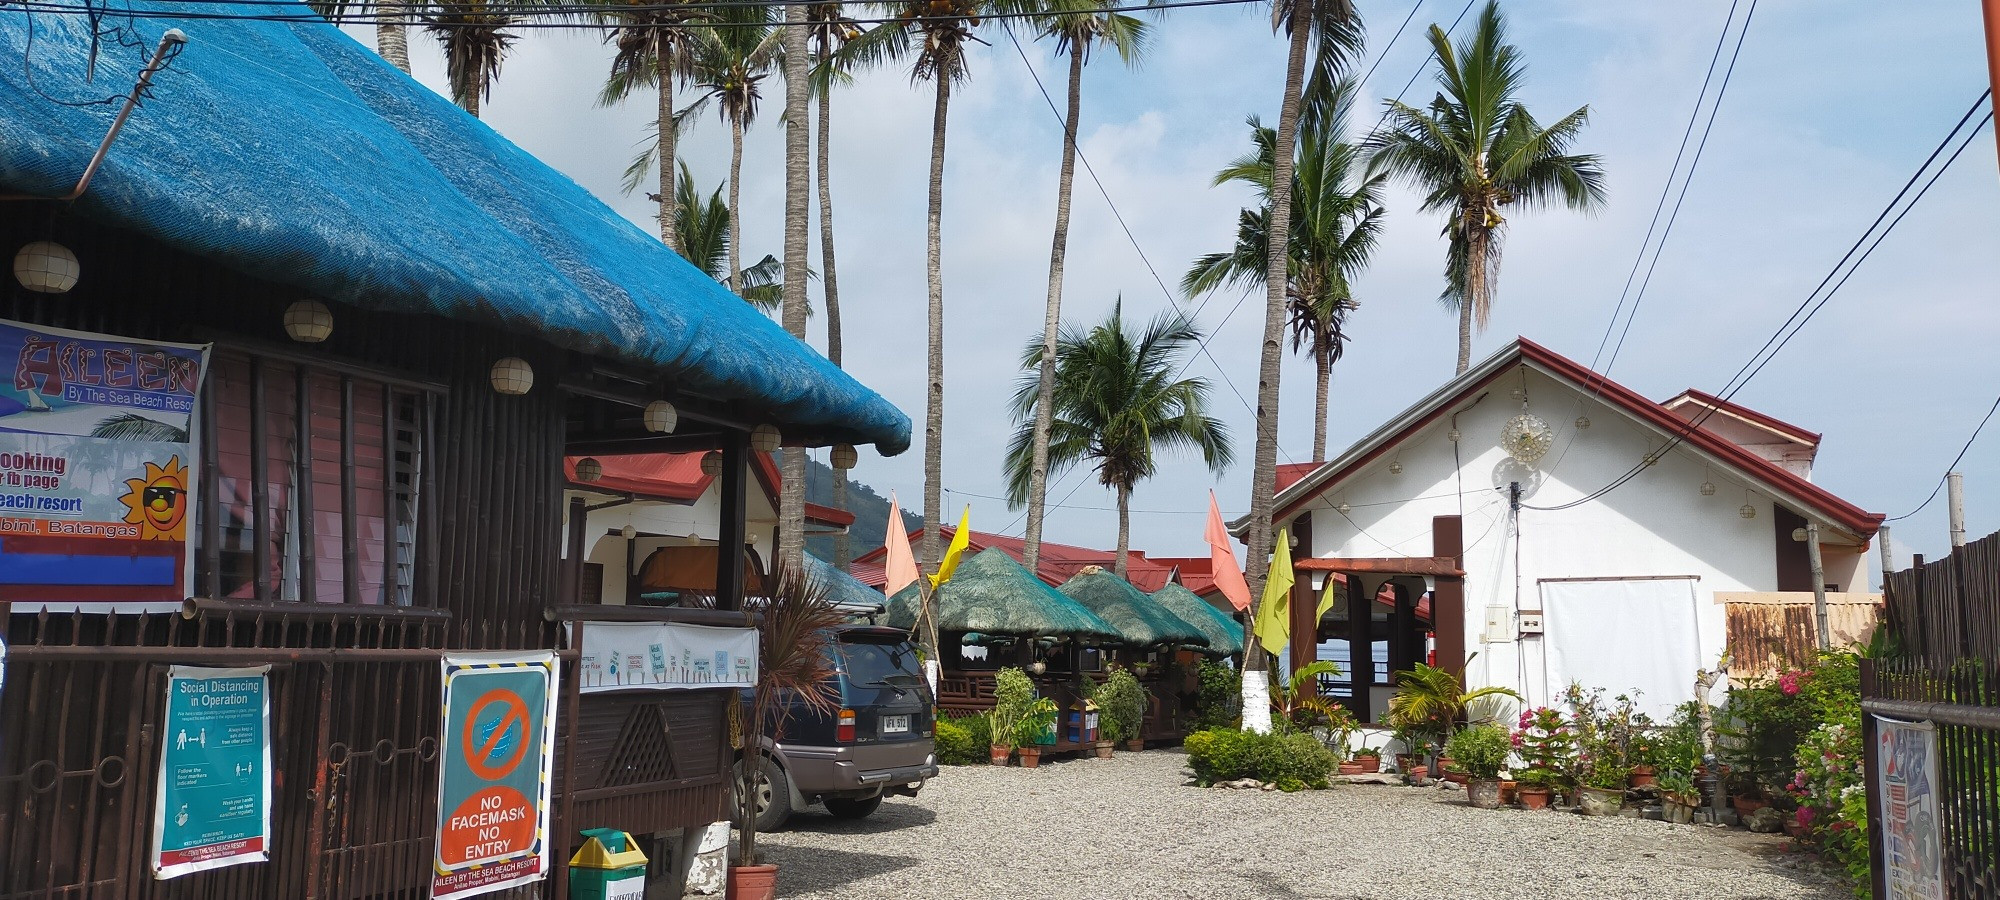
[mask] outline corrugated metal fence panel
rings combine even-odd
[[[1726,602],[1727,642],[1731,656],[1729,668],[1732,681],[1743,683],[1810,666],[1818,650],[1816,611],[1809,596],[1802,602]],[[1865,645],[1872,636],[1881,616],[1882,605],[1862,603],[1829,603],[1827,609],[1832,645],[1837,648],[1852,648]]]

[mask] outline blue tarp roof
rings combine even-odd
[[[134,231],[251,274],[355,306],[487,323],[567,348],[654,369],[686,391],[752,405],[774,421],[897,454],[910,444],[910,419],[583,189],[324,22],[204,18],[252,13],[309,16],[306,6],[133,0],[105,11],[105,24],[126,27],[142,47],[104,41],[94,82],[85,82],[89,27],[83,16],[0,8],[0,61],[0,83],[0,190],[59,196],[73,186],[118,110],[117,104],[65,105],[125,93],[165,29],[179,26],[191,41],[156,82],[152,98],[135,112],[77,209],[89,219]],[[124,16],[123,9],[174,17]]]

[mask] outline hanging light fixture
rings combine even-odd
[[[1757,515],[1757,508],[1750,502],[1751,498],[1750,492],[1746,491],[1746,502],[1743,506],[1739,508],[1739,516],[1745,520],[1755,519]]]
[[[1387,468],[1391,475],[1400,475],[1405,470],[1399,459],[1393,460]]]
[[[769,424],[761,424],[752,429],[750,436],[750,446],[753,451],[760,453],[769,453],[778,449],[781,441],[781,436],[777,427]]]
[[[678,412],[673,404],[664,400],[655,400],[646,406],[643,413],[643,424],[647,431],[655,433],[671,433],[676,429],[678,422]]]
[[[689,546],[701,546],[702,540],[698,533],[691,532],[684,537],[685,543]]]
[[[620,529],[620,534],[625,540],[630,541],[635,539],[637,535],[637,530],[633,525],[627,524]]]
[[[594,458],[586,457],[577,462],[575,468],[576,480],[583,483],[593,483],[599,481],[602,475],[602,467],[600,461]]]
[[[80,265],[76,257],[68,248],[52,241],[36,241],[27,244],[18,251],[13,261],[13,272],[18,282],[25,288],[35,292],[56,294],[68,292],[76,283],[80,275]]]
[[[1447,437],[1449,441],[1455,444],[1460,442],[1462,435],[1458,428],[1452,428],[1447,433]]]
[[[1704,472],[1704,480],[1699,487],[1699,491],[1702,496],[1713,496],[1716,492],[1716,487],[1709,478],[1709,469],[1705,463]]]
[[[517,357],[506,357],[495,362],[490,371],[491,384],[495,391],[504,395],[524,395],[532,388],[534,381],[534,373],[529,363]]]
[[[328,339],[333,329],[333,317],[329,308],[317,300],[303,299],[289,305],[283,315],[283,326],[288,336],[294,340],[305,343],[318,343]]]
[[[703,455],[700,461],[700,469],[705,476],[714,477],[722,475],[722,454],[717,451],[709,451]]]
[[[1553,432],[1546,422],[1528,411],[1528,404],[1524,401],[1522,405],[1522,412],[1508,421],[1503,427],[1501,438],[1501,446],[1511,457],[1525,465],[1532,466],[1544,456],[1552,444]]]
[[[1586,430],[1591,426],[1591,421],[1587,415],[1580,415],[1574,420],[1574,425],[1577,430]]]
[[[1038,659],[1029,664],[1027,668],[1030,674],[1039,676],[1045,673],[1047,669],[1046,663]]]
[[[831,464],[834,469],[844,471],[853,469],[858,461],[858,455],[855,447],[849,444],[838,444],[833,447],[830,453]]]
[[[1352,507],[1347,502],[1343,501],[1335,506],[1337,512],[1344,516],[1348,515],[1351,511]]]

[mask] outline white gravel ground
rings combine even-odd
[[[780,865],[779,896],[793,900],[910,898],[962,900],[1216,898],[1351,898],[1429,900],[1444,898],[1689,898],[1847,898],[1848,892],[1775,837],[1622,818],[1586,818],[1570,813],[1472,810],[1459,790],[1339,784],[1333,790],[1290,794],[1182,787],[1183,754],[1158,750],[1101,760],[1052,761],[1037,769],[949,768],[916,798],[893,798],[864,822],[837,821],[817,809],[797,815],[784,832],[759,837],[767,859]]]

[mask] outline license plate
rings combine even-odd
[[[896,733],[907,733],[910,729],[910,715],[891,715],[881,717],[881,732],[885,734]]]

